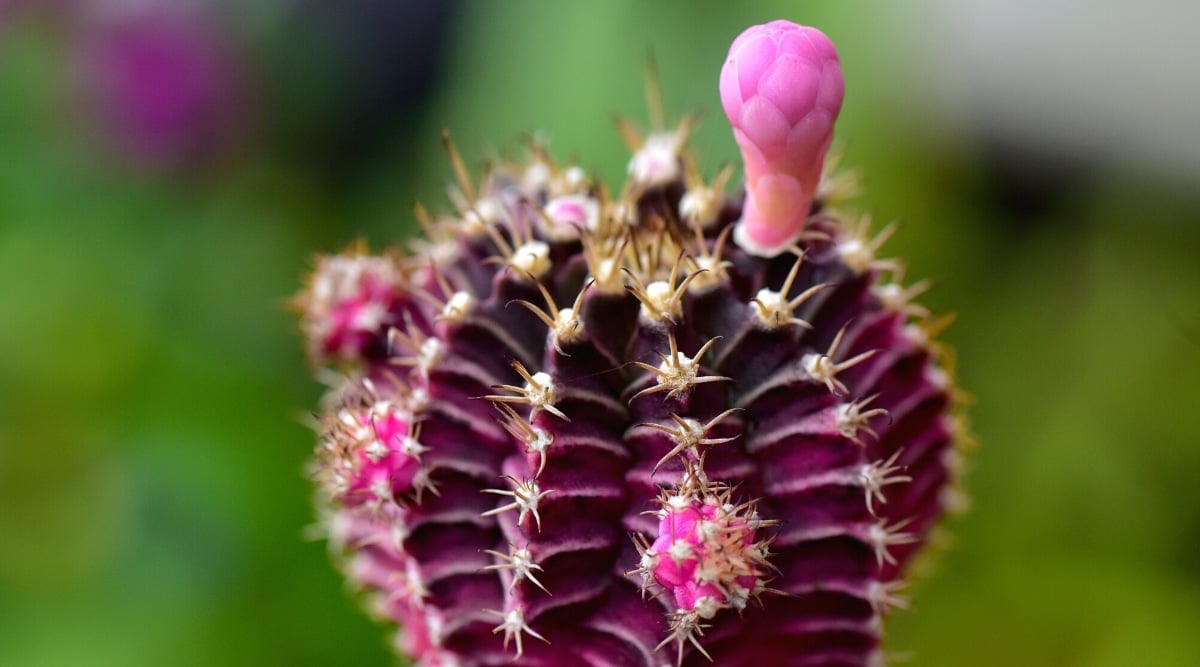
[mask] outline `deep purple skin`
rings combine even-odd
[[[421,465],[438,493],[395,484],[395,503],[358,505],[332,492],[332,541],[346,552],[346,573],[379,596],[379,609],[402,626],[401,649],[423,665],[658,666],[676,663],[677,643],[668,639],[669,596],[642,595],[634,533],[654,541],[660,492],[677,484],[684,466],[678,457],[651,471],[673,445],[666,434],[633,426],[679,413],[704,422],[731,407],[743,407],[709,432],[712,437],[738,436],[734,441],[705,448],[707,477],[734,486],[737,501],[756,500],[761,518],[779,522],[759,532],[773,539],[766,591],[742,613],[722,609],[698,639],[720,666],[879,665],[882,621],[889,604],[871,584],[898,581],[940,517],[956,479],[953,384],[939,364],[938,346],[913,335],[910,313],[886,309],[870,288],[881,283],[881,267],[854,274],[836,248],[851,232],[817,201],[808,229],[828,236],[803,241],[804,259],[789,297],[821,282],[832,285],[806,300],[794,314],[814,327],[757,328],[750,303],[761,287],[779,289],[796,259],[789,253],[765,260],[727,244],[728,278],[708,289],[689,291],[673,331],[681,351],[691,355],[706,341],[720,337],[703,361],[705,375],[727,376],[731,381],[698,384],[686,398],[657,393],[631,398],[654,378],[631,361],[657,365],[668,346],[666,326],[639,321],[639,302],[632,293],[588,290],[582,305],[583,338],[553,349],[545,324],[514,300],[545,303],[529,277],[486,258],[504,255],[490,237],[458,231],[456,256],[438,266],[450,289],[470,292],[476,303],[461,322],[436,321],[439,308],[417,290],[446,298],[424,259],[408,272],[408,296],[393,304],[394,322],[405,322],[409,338],[438,338],[444,351],[427,375],[405,363],[411,352],[393,341],[391,358],[379,354],[389,327],[381,327],[358,376],[371,378],[370,390],[352,378],[339,392],[345,404],[387,399],[403,403],[418,388],[432,399],[411,409],[420,426]],[[531,517],[518,526],[516,510],[481,516],[512,501],[483,491],[512,488],[501,476],[532,479],[540,461],[498,425],[499,412],[484,396],[506,394],[495,386],[525,384],[508,363],[513,359],[553,377],[560,396],[555,404],[571,421],[541,411],[531,422],[555,435],[537,483],[551,493],[540,501],[540,533]],[[800,368],[805,354],[824,353],[844,326],[837,362],[873,350],[876,354],[836,376],[850,390],[844,398],[802,374],[741,404],[783,370]],[[552,267],[542,278],[559,307],[570,307],[587,274],[580,241],[554,242],[535,232],[551,246]],[[895,465],[913,481],[889,485],[869,509],[863,486],[833,478],[804,487],[801,481],[886,460],[899,453]],[[642,225],[662,224],[688,248],[694,233],[677,221],[682,181],[648,191],[638,203]],[[879,393],[871,408],[886,408],[854,442],[833,429],[830,411],[837,405]],[[484,550],[509,553],[509,543],[529,548],[549,595],[526,579],[511,587],[509,570],[483,570],[500,562]],[[515,639],[493,631],[503,619],[483,610],[503,610],[521,606],[528,626],[548,641],[524,634],[522,656],[514,663]],[[913,535],[913,542],[890,545],[882,562],[867,532],[881,522]],[[706,248],[740,216],[740,202],[726,199],[718,221],[704,232]],[[532,211],[524,202],[497,228],[510,240],[509,224],[525,225]],[[709,665],[707,657],[685,643],[683,665]],[[484,195],[513,188],[503,176],[492,175]],[[318,476],[336,462],[326,452],[318,457]]]

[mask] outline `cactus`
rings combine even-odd
[[[720,80],[721,97],[746,163],[746,194],[725,194],[731,168],[706,182],[685,146],[692,120],[646,132],[623,120],[619,129],[633,152],[626,182],[615,197],[577,166],[560,164],[535,143],[525,164],[495,164],[477,186],[446,139],[457,182],[454,213],[437,219],[417,207],[428,236],[411,255],[370,255],[361,247],[319,259],[308,286],[296,300],[313,363],[342,370],[323,407],[314,469],[325,526],[348,577],[367,592],[377,614],[399,625],[398,649],[424,667],[496,665],[831,665],[882,665],[883,617],[907,603],[900,593],[910,564],[944,514],[959,507],[963,430],[950,353],[934,336],[948,323],[914,302],[928,284],[902,285],[903,263],[877,255],[892,226],[871,236],[868,222],[842,210],[856,187],[825,159],[843,90],[834,46],[819,31],[779,21],[749,29],[734,42]]]

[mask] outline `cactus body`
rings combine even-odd
[[[496,165],[476,187],[451,149],[459,179],[455,214],[427,222],[429,237],[410,258],[352,252],[320,259],[309,286],[298,299],[313,361],[343,367],[346,379],[327,398],[315,467],[330,533],[349,577],[371,593],[377,612],[400,625],[399,649],[424,666],[521,664],[533,666],[794,665],[879,665],[884,615],[900,605],[901,574],[957,497],[959,437],[953,383],[943,347],[932,340],[942,322],[911,301],[923,286],[901,287],[899,263],[875,255],[889,230],[871,238],[865,225],[841,214],[842,180],[819,177],[829,129],[820,129],[800,161],[819,170],[794,172],[807,208],[790,212],[783,236],[745,248],[732,230],[742,224],[755,233],[747,198],[723,193],[727,172],[704,182],[685,151],[687,124],[646,134],[622,125],[634,154],[621,195],[611,197],[575,166],[557,164],[536,145],[527,163]],[[793,169],[781,154],[756,166],[760,178]]]

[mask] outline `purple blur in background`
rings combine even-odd
[[[76,80],[83,101],[81,112],[118,154],[136,163],[157,166],[208,163],[230,152],[245,135],[250,116],[249,77],[229,25],[207,6],[158,1],[102,12],[97,2],[78,16],[79,39],[73,43]]]

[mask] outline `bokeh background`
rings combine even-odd
[[[615,111],[643,121],[642,69],[653,50],[672,116],[699,107],[706,115],[695,140],[707,173],[737,157],[714,85],[728,43],[746,25],[782,17],[822,27],[840,48],[849,90],[837,140],[866,181],[860,209],[904,225],[888,248],[911,260],[909,276],[937,279],[926,303],[960,317],[945,336],[959,348],[961,381],[978,399],[971,415],[982,446],[971,465],[972,512],[950,525],[954,544],[912,591],[916,609],[893,618],[888,646],[918,665],[1072,666],[1195,665],[1200,659],[1200,57],[1192,36],[1200,11],[1184,2],[1062,6],[1041,2],[656,2],[540,2],[69,0],[0,0],[0,665],[392,665],[383,630],[360,614],[319,542],[308,539],[310,488],[302,470],[314,437],[300,422],[317,397],[286,302],[316,250],[334,250],[362,235],[377,246],[413,234],[412,201],[442,209],[451,174],[437,137],[446,126],[475,167],[492,154],[515,154],[527,133],[544,129],[553,149],[616,181],[628,160],[609,119]]]

